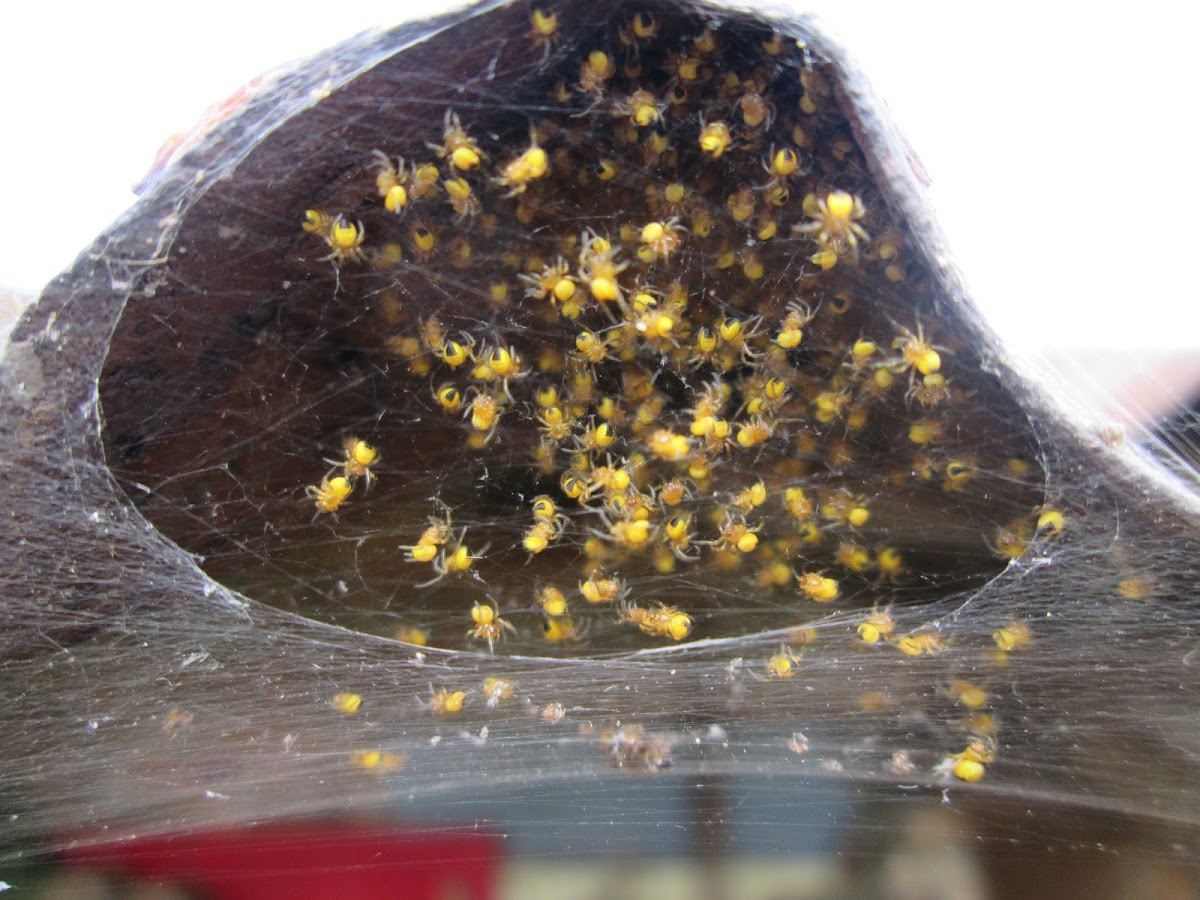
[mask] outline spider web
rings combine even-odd
[[[1005,840],[1011,804],[1058,808],[1036,841],[1117,852],[1127,816],[1189,848],[1197,816],[1194,623],[1195,495],[1185,456],[1195,418],[1183,413],[1147,442],[1098,431],[1050,402],[1009,359],[964,300],[904,155],[852,67],[810,26],[688,6],[564,6],[554,35],[532,37],[529,6],[488,7],[355,40],[259,85],[181,155],[18,327],[6,361],[7,470],[15,503],[10,520],[6,732],[10,847],[54,850],[115,837],[371,809],[427,827],[475,821],[511,831],[517,852],[535,857],[800,852],[834,841],[814,820],[858,823],[859,841],[913,796],[952,803],[951,832]],[[402,216],[383,209],[375,150],[465,181],[481,206],[465,215],[437,195],[417,197],[414,170]],[[580,311],[526,293],[531,280],[561,255]],[[599,236],[615,246],[621,299],[606,306],[588,272]],[[533,146],[546,150],[548,170],[516,192],[503,167]],[[716,383],[729,438],[694,429],[706,390]],[[457,172],[448,159],[452,112],[483,160]],[[323,512],[306,493],[343,474],[354,482],[346,502]],[[630,121],[630,96],[644,86],[660,105],[655,129]],[[571,427],[550,441],[540,390],[558,392]],[[527,545],[538,496],[555,502],[545,550]],[[724,119],[733,124],[730,148],[708,157],[695,136]],[[620,578],[620,599],[592,605],[579,589],[590,578]],[[375,448],[370,480],[344,465],[348,437]],[[652,219],[682,234],[680,249],[653,248],[640,229]],[[410,559],[431,519],[446,526],[432,560]],[[780,147],[795,146],[804,165],[793,179],[769,169]],[[511,378],[475,372],[504,348],[521,360]],[[608,343],[602,360],[582,362],[577,337],[586,329]],[[506,624],[488,642],[470,612],[490,605]],[[589,52],[611,53],[602,88],[588,89]],[[547,585],[561,589],[571,611],[552,616],[537,603]],[[806,318],[798,347],[779,343],[791,308]],[[803,575],[835,579],[836,598],[805,595]],[[840,196],[857,200],[860,233],[838,224]],[[652,618],[685,614],[688,633],[677,641]],[[752,125],[742,99],[761,93],[770,115]],[[444,359],[448,339],[472,349],[461,371]],[[631,487],[611,490],[594,472],[627,470]],[[472,421],[484,396],[501,408],[495,423]],[[671,545],[667,526],[688,516],[688,543]],[[685,440],[687,453],[658,452],[662,432]],[[654,14],[653,35],[629,37],[643,10]],[[604,421],[617,433],[611,446],[588,446]],[[459,390],[460,409],[438,402],[445,384]],[[463,572],[447,566],[459,546],[473,559]],[[662,499],[672,479],[684,487],[678,506]],[[572,473],[590,487],[581,499],[565,488]],[[736,198],[744,188],[754,211],[740,220]]]

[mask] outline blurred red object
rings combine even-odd
[[[482,900],[496,896],[501,846],[496,836],[474,832],[415,832],[386,827],[357,824],[306,823],[145,838],[66,851],[60,858],[64,865],[100,869],[135,881],[143,879],[169,883],[187,892],[219,900],[291,900],[295,898],[424,898]]]

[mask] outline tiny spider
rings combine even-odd
[[[562,407],[552,406],[545,410],[537,419],[545,439],[556,444],[570,437],[573,421],[564,414]]]
[[[585,622],[583,627],[577,626],[569,614],[560,616],[548,616],[542,623],[543,635],[548,642],[555,644],[572,644],[581,642],[586,636],[587,630]]]
[[[740,319],[735,316],[726,316],[717,323],[717,334],[722,344],[740,355],[743,362],[752,363],[760,356],[751,344],[763,333],[761,329],[762,321],[761,316],[755,316],[745,320]]]
[[[592,453],[596,453],[611,446],[617,438],[616,431],[610,423],[604,422],[597,424],[593,422],[586,427],[581,434],[576,434],[576,450]]]
[[[766,441],[771,438],[774,432],[774,426],[772,421],[761,416],[757,416],[739,425],[736,435],[736,443],[743,448],[749,448]]]
[[[947,688],[948,695],[961,705],[969,709],[977,710],[982,708],[988,703],[989,695],[985,687],[963,679],[951,679]]]
[[[778,653],[769,658],[765,665],[768,679],[788,679],[794,677],[797,673],[796,667],[802,656],[785,647],[781,647]]]
[[[867,644],[875,644],[882,640],[888,639],[895,629],[895,622],[890,613],[890,608],[880,609],[873,607],[871,615],[857,626],[857,632],[860,638]]]
[[[694,493],[689,479],[675,477],[659,485],[655,491],[655,495],[660,504],[666,507],[677,507],[685,500],[692,499]]]
[[[488,676],[483,683],[483,692],[487,700],[486,706],[493,708],[516,697],[516,685],[511,681],[502,677]]]
[[[579,591],[590,604],[597,604],[619,602],[627,595],[628,589],[624,581],[618,577],[608,577],[597,571],[593,571],[587,581],[578,583]]]
[[[774,340],[778,347],[789,350],[799,346],[803,338],[803,329],[813,318],[817,313],[806,304],[799,301],[793,301],[786,306],[786,314],[781,323],[781,327]]]
[[[1000,652],[1007,653],[1022,647],[1032,639],[1032,630],[1028,624],[1020,621],[1012,621],[993,632],[992,637]]]
[[[594,99],[599,100],[604,94],[606,87],[606,82],[616,73],[616,66],[611,56],[600,50],[593,50],[580,68],[579,88],[581,92],[592,95]]]
[[[939,373],[935,372],[924,376],[919,384],[913,377],[909,390],[905,394],[906,403],[910,403],[914,400],[924,407],[932,407],[951,398],[951,391],[947,379]]]
[[[732,136],[728,125],[722,121],[718,121],[711,123],[703,124],[698,139],[698,143],[703,153],[712,159],[720,158],[729,148],[732,142]]]
[[[335,513],[349,497],[353,490],[353,484],[346,477],[339,475],[332,477],[325,476],[319,485],[311,485],[306,488],[306,495],[314,501],[317,511],[317,516],[321,513]]]
[[[579,257],[578,276],[581,281],[587,284],[593,297],[602,302],[610,302],[622,300],[623,295],[617,280],[619,275],[629,264],[617,262],[617,250],[610,241],[589,230],[581,234]]]
[[[815,602],[822,603],[831,601],[837,598],[840,592],[840,586],[836,580],[816,572],[797,574],[798,586],[803,594]]]
[[[429,147],[435,151],[440,158],[448,158],[452,167],[466,172],[479,166],[485,155],[476,142],[469,136],[456,113],[447,109],[444,116],[443,144],[428,143]]]
[[[776,113],[775,105],[764,97],[756,84],[750,86],[741,96],[738,101],[739,110],[744,123],[749,129],[769,128],[774,121]]]
[[[662,221],[652,221],[643,227],[640,237],[643,246],[637,251],[640,260],[647,263],[659,259],[666,259],[679,248],[682,242],[682,236],[687,231],[675,217]]]
[[[953,492],[962,491],[980,471],[977,461],[973,456],[967,455],[957,459],[952,459],[947,462],[944,469],[943,489],[947,492]]]
[[[449,575],[465,574],[471,567],[474,561],[482,558],[490,545],[486,545],[474,555],[462,542],[466,529],[464,528],[458,535],[457,542],[453,548],[443,547],[432,560],[432,566],[436,574],[434,579],[415,585],[420,588],[428,587],[440,581]]]
[[[499,418],[503,410],[503,394],[497,395],[482,391],[473,391],[474,396],[463,412],[464,417],[469,417],[473,429],[484,436],[484,443],[490,440],[496,429]]]
[[[940,371],[942,360],[938,351],[946,349],[933,344],[925,338],[921,324],[918,321],[915,332],[903,326],[897,326],[897,336],[892,343],[892,347],[901,351],[901,358],[890,363],[890,367],[898,373],[908,372],[914,384],[918,373],[923,376],[930,376]],[[935,389],[939,387],[936,382],[932,385]]]
[[[612,111],[614,116],[627,117],[635,126],[645,128],[656,124],[661,120],[666,104],[658,100],[648,91],[644,89],[638,89],[623,100],[614,101]]]
[[[1035,534],[1040,537],[1058,536],[1063,532],[1066,522],[1062,511],[1054,507],[1048,505],[1035,510],[1038,515]]]
[[[692,514],[688,513],[671,517],[663,526],[663,536],[673,556],[677,559],[683,561],[693,561],[699,558],[699,553],[688,553],[693,537],[691,529]]]
[[[343,215],[332,216],[318,210],[310,209],[305,212],[305,221],[301,224],[304,231],[321,237],[332,251],[319,261],[328,261],[361,260],[363,256],[362,245],[365,240],[365,230],[361,222],[352,222]]]
[[[496,180],[496,184],[510,189],[504,197],[516,197],[526,191],[530,181],[541,178],[550,168],[550,159],[538,144],[538,134],[530,127],[529,134],[529,146],[521,155],[506,163]]]
[[[947,758],[937,767],[938,771],[948,771],[961,781],[972,782],[980,780],[985,773],[985,766],[994,761],[996,753],[995,742],[989,738],[976,738],[970,742],[964,750]]]
[[[462,405],[462,392],[452,384],[446,383],[437,388],[434,394],[435,398],[439,404],[446,412],[453,413],[459,411]]]
[[[568,615],[568,604],[565,596],[559,588],[548,585],[541,588],[537,595],[537,604],[547,616],[554,618]]]
[[[499,616],[498,607],[493,599],[489,597],[487,604],[475,603],[470,612],[471,618],[474,624],[466,633],[467,637],[474,640],[486,640],[490,652],[494,653],[494,646],[496,642],[504,637],[505,631],[516,634],[516,629],[507,621]]]
[[[431,687],[430,699],[427,704],[422,704],[436,715],[441,716],[455,714],[462,711],[466,695],[464,691],[455,691],[443,690],[434,692]]]
[[[805,198],[804,209],[812,221],[793,226],[793,231],[814,236],[819,248],[813,259],[822,269],[832,268],[841,258],[848,258],[857,264],[860,243],[869,240],[869,235],[857,221],[865,216],[865,209],[860,198],[840,190],[834,190],[822,198],[810,194]]]
[[[340,460],[325,459],[325,461],[343,470],[343,474],[349,479],[363,478],[365,488],[368,490],[374,477],[371,467],[381,460],[378,451],[364,441],[352,436],[347,436],[342,442],[344,457]]]
[[[568,521],[567,517],[561,514],[557,514],[548,518],[537,517],[532,525],[523,538],[522,545],[530,554],[530,558],[542,552],[561,536],[564,528]]]
[[[788,146],[776,151],[773,146],[769,158],[762,164],[771,177],[769,184],[773,187],[783,186],[787,179],[796,174],[800,168],[800,160],[797,152]]]
[[[988,542],[988,546],[996,556],[1002,559],[1015,560],[1024,555],[1029,548],[1029,542],[1032,537],[1032,530],[1031,523],[1019,519],[997,527],[995,541]]]
[[[686,638],[693,628],[694,621],[690,615],[682,612],[676,607],[659,604],[654,609],[633,605],[622,606],[620,613],[622,621],[636,624],[642,632],[655,637],[668,637],[677,642]]]
[[[895,646],[906,655],[913,657],[918,657],[924,655],[935,655],[946,649],[946,643],[936,634],[929,632],[924,632],[901,637],[895,641]]]
[[[394,166],[387,154],[375,149],[372,154],[375,158],[378,171],[376,178],[377,189],[386,209],[390,212],[398,214],[404,211],[409,199],[408,184],[410,178],[404,158],[399,158]]]
[[[879,573],[879,582],[893,582],[903,576],[905,570],[903,557],[897,549],[892,547],[885,547],[878,552],[876,563]]]
[[[649,40],[656,35],[658,27],[657,20],[648,12],[639,12],[626,21],[618,30],[618,37],[623,45],[634,48],[635,53],[639,43]]]
[[[753,552],[758,546],[759,541],[758,532],[763,528],[761,524],[751,527],[740,514],[727,509],[719,525],[720,535],[718,539],[705,542],[719,550],[747,554]]]
[[[458,222],[473,218],[481,211],[481,205],[470,185],[464,178],[458,177],[444,179],[442,185],[446,193],[448,203],[454,211]]]
[[[443,518],[430,517],[428,526],[419,537],[415,545],[402,545],[398,548],[406,551],[405,561],[425,563],[433,562],[443,547],[453,536],[452,524],[448,514]]]
[[[873,567],[874,563],[867,549],[851,541],[842,541],[835,552],[835,559],[839,564],[853,572],[864,573]]]
[[[548,299],[552,305],[570,300],[574,296],[576,287],[575,282],[569,273],[569,263],[560,255],[551,262],[545,263],[539,271],[518,275],[518,280],[526,285],[526,295],[538,299]]]
[[[534,46],[542,48],[542,59],[546,60],[559,37],[559,23],[557,14],[552,11],[537,6],[531,13],[529,27],[526,32],[526,36]]]
[[[646,547],[652,536],[653,531],[651,523],[643,519],[622,518],[612,522],[605,513],[601,511],[601,518],[609,530],[607,534],[603,532],[593,532],[596,536],[612,541],[627,550],[640,551]]]
[[[594,365],[604,362],[609,356],[609,348],[605,337],[589,330],[581,331],[576,337],[575,342],[577,350],[587,362]]]

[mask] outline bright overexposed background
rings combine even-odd
[[[1200,356],[1200,292],[1194,272],[1200,180],[1194,158],[1194,42],[1200,17],[1193,7],[1141,4],[1125,18],[1075,4],[921,4],[828,0],[810,4],[864,67],[933,178],[933,203],[974,294],[1010,347],[1035,356],[1067,348],[1102,349],[1149,359],[1160,353]],[[0,287],[34,293],[134,199],[130,188],[145,172],[165,137],[190,127],[207,108],[264,70],[315,52],[362,29],[430,11],[430,4],[377,0],[332,4],[215,2],[202,5],[41,3],[16,6],[0,35],[0,77],[5,87],[0,169],[9,214],[0,217]]]

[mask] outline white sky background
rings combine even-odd
[[[1200,208],[1200,176],[1196,160],[1197,12],[1139,3],[1128,22],[1099,12],[1073,12],[1051,5],[839,1],[810,4],[858,58],[933,178],[940,220],[976,297],[1010,346],[1029,353],[1058,346],[1178,349],[1200,347],[1200,294],[1194,267],[1200,251],[1194,211]],[[314,4],[212,1],[188,7],[146,2],[115,4],[24,3],[9,11],[0,38],[0,78],[6,139],[0,142],[0,165],[9,212],[0,218],[0,285],[32,292],[60,270],[133,200],[131,190],[169,133],[188,129],[208,107],[262,71],[316,51],[369,26],[402,19],[415,5],[404,0]]]

